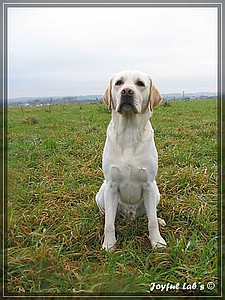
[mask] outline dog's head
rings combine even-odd
[[[110,81],[110,83],[103,96],[103,100],[108,106],[110,110],[112,109],[116,111],[121,114],[128,111],[136,114],[138,113],[142,113],[148,108],[152,111],[154,106],[155,107],[161,102],[162,98],[158,90],[153,83],[149,75],[145,73],[139,71],[131,70],[127,70],[121,72],[114,75]]]

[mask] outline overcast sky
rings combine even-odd
[[[8,8],[8,19],[9,91],[9,98],[32,96],[54,96],[102,94],[113,74],[124,69],[138,69],[150,74],[161,93],[184,92],[216,92],[217,78],[217,8],[167,8],[163,7],[157,8],[151,7],[121,8],[74,8],[41,8]]]

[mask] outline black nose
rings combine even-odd
[[[134,92],[132,89],[128,88],[124,88],[121,92],[121,93],[124,97],[126,95],[127,97],[127,95],[131,96],[135,93]]]

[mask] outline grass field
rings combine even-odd
[[[103,235],[104,219],[99,212],[95,203],[95,195],[102,183],[101,158],[105,139],[106,129],[111,116],[103,104],[73,105],[61,105],[37,107],[9,108],[8,113],[8,232],[7,273],[8,277],[7,294],[39,294],[114,293],[139,293],[149,295],[194,295],[199,294],[216,295],[218,291],[218,248],[217,145],[217,100],[196,101],[179,101],[163,104],[154,110],[151,122],[155,130],[155,139],[159,157],[159,169],[157,181],[161,195],[161,201],[158,208],[158,216],[164,218],[168,225],[160,230],[169,247],[162,250],[152,250],[148,238],[147,217],[134,220],[117,218],[116,229],[118,239],[115,252],[109,253],[101,250]],[[169,285],[169,291],[149,290],[153,283]],[[179,284],[180,289],[172,289],[172,284]],[[213,282],[215,286],[211,291],[208,282]]]

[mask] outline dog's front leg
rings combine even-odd
[[[159,227],[157,217],[157,205],[159,202],[160,195],[158,189],[157,185],[155,181],[151,182],[149,182],[144,186],[143,195],[144,199],[144,203],[148,219],[149,238],[151,243],[152,247],[155,248],[166,246],[166,242],[165,241],[161,236],[159,231]]]
[[[105,210],[105,219],[104,236],[104,240],[102,248],[108,251],[112,250],[116,242],[115,233],[115,220],[118,204],[118,200],[119,196],[117,184],[113,182],[107,182],[104,192]]]

